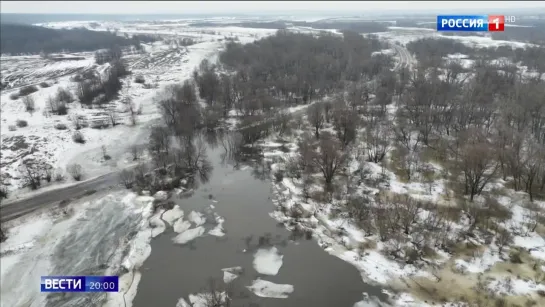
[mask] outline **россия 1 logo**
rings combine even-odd
[[[504,31],[506,17],[503,15],[439,15],[437,18],[437,31],[460,31],[483,32],[489,32]],[[513,16],[509,16],[509,20],[514,20]]]

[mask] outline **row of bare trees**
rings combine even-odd
[[[374,37],[365,38],[357,34],[347,31],[340,37],[332,35],[315,36],[280,31],[275,35],[258,41],[254,44],[243,45],[238,43],[229,43],[225,51],[220,54],[220,67],[204,59],[192,77],[197,84],[199,97],[206,103],[209,110],[224,118],[228,116],[230,111],[235,110],[239,116],[248,117],[260,115],[268,115],[285,105],[306,103],[335,92],[344,86],[345,81],[355,82],[361,80],[368,80],[392,66],[392,57],[381,55],[372,56],[372,53],[380,49],[381,43]],[[229,70],[229,73],[220,73],[220,68]]]

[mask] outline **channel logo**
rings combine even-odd
[[[476,32],[503,32],[505,28],[505,21],[514,22],[515,20],[514,16],[494,15],[439,15],[437,18],[437,31]]]

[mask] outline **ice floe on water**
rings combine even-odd
[[[246,287],[256,295],[260,297],[279,298],[288,298],[288,295],[294,291],[293,285],[287,284],[276,284],[265,280],[259,279],[253,281],[251,286]]]
[[[189,221],[195,224],[197,225],[195,226],[200,226],[204,224],[206,220],[202,214],[202,213],[194,211],[192,211],[187,217]]]
[[[223,280],[225,284],[229,283],[238,277],[243,271],[242,267],[238,266],[237,267],[233,267],[227,268],[222,269],[222,270],[224,273]]]
[[[381,301],[376,297],[375,296],[369,297],[369,295],[368,294],[364,292],[363,294],[364,298],[362,301],[359,301],[354,304],[353,307],[392,307],[392,306]],[[398,306],[406,306],[417,307],[413,305],[398,304],[395,305]],[[424,307],[428,305],[426,305],[417,305],[420,307]]]
[[[152,237],[156,237],[157,236],[165,231],[166,227],[165,223],[161,218],[162,214],[166,211],[162,209],[155,214],[151,217],[149,222],[152,229],[151,233]]]
[[[254,258],[253,265],[256,271],[261,274],[268,275],[276,275],[283,263],[283,255],[280,255],[276,247],[272,247],[267,249],[260,249],[255,253]]]
[[[162,215],[162,219],[170,225],[173,225],[174,221],[175,221],[180,218],[183,217],[184,213],[182,209],[177,205],[176,204],[173,208],[173,209],[167,211]]]
[[[220,216],[216,213],[214,213],[215,219],[215,220],[217,224],[213,229],[208,232],[209,234],[217,237],[221,237],[225,235],[224,228],[223,229],[224,218]]]
[[[188,221],[186,221],[181,218],[177,220],[176,221],[173,226],[173,228],[174,232],[179,233],[181,233],[187,230],[191,227],[191,223]]]
[[[193,240],[198,237],[202,236],[203,235],[205,230],[203,226],[198,226],[198,227],[186,230],[182,232],[178,235],[172,239],[174,243],[181,244],[185,244]]]
[[[213,306],[207,302],[218,302],[222,304],[221,307],[225,303],[227,298],[226,293],[222,292],[216,292],[216,296],[211,293],[210,292],[206,293],[190,294],[189,297],[189,303],[183,298],[179,299],[175,307],[204,307]]]
[[[180,298],[177,303],[176,306],[177,307],[191,307],[184,298]]]

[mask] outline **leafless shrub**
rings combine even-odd
[[[67,89],[63,88],[58,88],[57,92],[55,97],[57,101],[62,102],[60,103],[68,104],[72,103],[75,99],[71,92]]]
[[[283,181],[284,176],[284,172],[280,170],[274,173],[275,178],[275,182],[279,183]]]
[[[75,114],[71,116],[71,120],[74,125],[74,127],[76,130],[80,130],[82,128],[86,126],[82,118],[79,116]]]
[[[54,180],[57,182],[61,182],[65,180],[64,172],[62,171],[63,170],[59,168],[55,170],[54,176]]]
[[[17,93],[13,93],[9,95],[9,97],[11,100],[15,100],[19,99],[19,95]]]
[[[19,90],[19,96],[26,96],[35,92],[39,90],[38,89],[37,87],[33,85],[29,85],[24,87]]]
[[[2,225],[4,224],[0,225],[0,242],[4,242],[7,238],[7,232],[4,225]],[[4,195],[0,194],[0,199],[5,198],[7,197],[2,197]],[[7,196],[7,194],[5,195]]]
[[[23,96],[22,103],[24,104],[25,108],[26,111],[32,114],[35,110],[35,100],[31,97],[33,96],[25,96],[24,98]]]
[[[508,245],[513,242],[513,237],[511,233],[508,230],[504,229],[500,229],[496,235],[496,242],[500,255],[502,252],[504,247]]]
[[[22,173],[24,184],[24,185],[29,187],[33,190],[40,188],[41,184],[42,171],[38,165],[29,160],[25,161],[23,161],[22,169]]]
[[[119,174],[120,183],[124,185],[127,189],[131,189],[133,186],[135,182],[135,173],[132,171],[128,170],[124,170]]]
[[[44,170],[44,179],[49,183],[50,183],[53,177],[53,171],[51,167],[45,167]]]
[[[118,118],[117,111],[114,109],[112,109],[108,111],[108,116],[110,121],[112,125],[113,126],[114,126],[118,125],[118,121],[119,117]]]
[[[71,175],[74,180],[79,181],[82,179],[83,175],[83,168],[78,164],[71,164],[67,166],[67,172]]]
[[[18,119],[17,121],[16,119],[16,123],[17,127],[21,128],[26,127],[28,126],[28,122],[26,120],[22,120]]]
[[[107,154],[106,146],[103,145],[101,148],[102,149],[103,159],[106,161],[111,159],[111,156]]]
[[[133,160],[134,161],[138,160],[142,154],[143,150],[143,147],[139,145],[135,144],[134,144],[129,147],[129,152],[131,153]]]
[[[145,78],[141,75],[137,75],[136,77],[135,75],[134,81],[135,83],[144,84],[145,84]]]
[[[66,130],[67,128],[66,124],[62,123],[58,123],[54,125],[55,129],[60,130]]]
[[[67,106],[65,102],[60,100],[57,96],[50,96],[47,101],[48,104],[51,111],[51,113],[58,115],[66,115],[68,111],[68,110]]]
[[[82,144],[86,143],[86,141],[83,135],[80,131],[75,131],[72,136],[73,141],[77,143]]]

